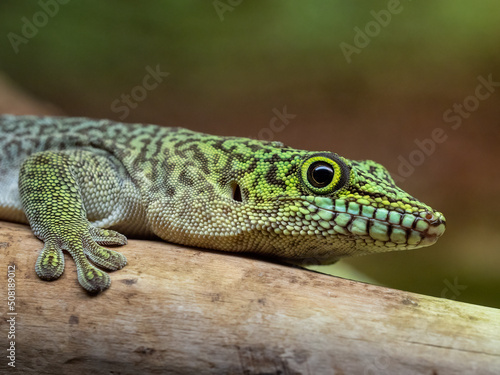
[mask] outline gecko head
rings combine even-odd
[[[253,174],[243,175],[241,179],[242,207],[249,208],[251,228],[266,232],[268,252],[305,264],[314,263],[330,263],[342,257],[398,250],[414,249],[434,244],[445,230],[445,219],[443,215],[398,188],[385,167],[373,161],[352,161],[330,152],[311,152],[284,149],[268,160],[258,159]]]
[[[399,189],[384,166],[372,161],[352,161],[330,152],[313,152],[294,149],[277,142],[264,142],[242,138],[228,138],[212,137],[196,143],[186,143],[178,148],[175,163],[178,167],[170,169],[169,181],[177,181],[177,186],[171,186],[162,197],[148,205],[148,216],[156,235],[168,241],[219,250],[242,251],[266,254],[304,264],[328,264],[342,257],[418,248],[434,244],[445,230],[445,216]],[[153,190],[159,194],[164,190],[158,187]]]

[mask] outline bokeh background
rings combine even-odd
[[[348,264],[379,283],[389,287],[500,308],[499,166],[500,84],[500,4],[495,0],[477,2],[437,1],[300,1],[228,0],[179,2],[116,0],[83,2],[56,0],[27,1],[3,0],[0,4],[0,70],[5,78],[33,96],[55,106],[57,113],[184,127],[208,133],[278,140],[296,148],[333,151],[352,159],[373,159],[385,165],[398,178],[400,187],[444,213],[448,222],[447,232],[434,246],[410,252],[380,254],[341,261],[327,270],[335,274]],[[442,143],[425,143],[440,128]],[[428,144],[427,155],[419,151],[418,142]],[[285,121],[272,119],[285,111]],[[16,111],[6,108],[0,103],[3,112]]]

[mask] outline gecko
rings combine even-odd
[[[398,188],[385,167],[371,160],[354,161],[330,151],[307,151],[286,146],[280,142],[237,137],[209,135],[181,128],[76,117],[49,117],[0,115],[0,220],[30,224],[33,233],[44,243],[35,264],[36,273],[42,280],[56,280],[64,271],[64,249],[75,262],[79,284],[90,293],[98,293],[110,287],[110,278],[107,272],[121,269],[128,263],[124,255],[107,247],[127,244],[127,237],[159,238],[172,243],[223,251],[256,253],[300,265],[332,263],[344,257],[420,248],[434,244],[445,231],[446,220],[442,214]]]

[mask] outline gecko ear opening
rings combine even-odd
[[[243,201],[241,191],[240,185],[235,182],[233,182],[232,187],[232,199],[238,202],[242,202]]]

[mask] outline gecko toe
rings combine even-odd
[[[36,262],[35,269],[36,272],[39,277],[44,280],[54,280],[59,278],[62,274],[64,270],[64,256],[60,247],[53,243],[47,242],[42,250],[39,255]]]
[[[89,233],[94,241],[101,245],[123,245],[127,244],[127,238],[123,235],[115,231],[108,229],[104,229],[90,226]]]
[[[85,249],[85,253],[92,262],[98,266],[104,269],[111,271],[122,269],[127,263],[126,257],[122,254],[107,248],[100,246],[95,243],[87,245]]]
[[[109,275],[105,272],[88,263],[83,267],[77,264],[78,281],[82,287],[91,293],[98,293],[105,290],[110,287],[111,281]]]

